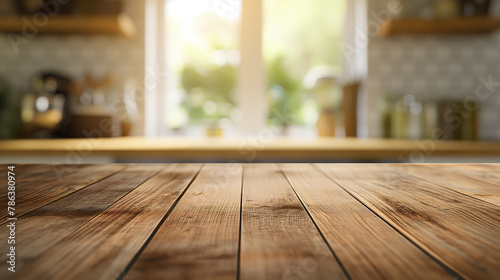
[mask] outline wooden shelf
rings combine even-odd
[[[402,19],[391,19],[381,24],[379,36],[382,37],[393,35],[414,34],[412,35],[433,34],[472,34],[492,32],[500,28],[500,19],[488,17],[476,17],[472,18],[435,19],[430,20],[410,18]]]
[[[38,24],[32,20],[29,16],[4,16],[0,17],[0,33],[7,33],[11,32],[16,33],[30,32],[30,35],[33,31],[33,25],[37,33],[68,34],[103,34],[120,35],[128,37],[132,37],[136,31],[135,26],[131,18],[124,14],[120,15],[106,15],[58,16],[51,18],[44,24]]]

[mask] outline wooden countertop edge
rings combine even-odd
[[[103,155],[116,157],[147,158],[225,158],[234,159],[279,158],[340,158],[369,159],[392,158],[414,156],[500,156],[500,142],[445,141],[417,140],[372,139],[339,138],[301,139],[278,138],[270,140],[260,140],[256,137],[231,139],[223,138],[153,138],[131,137],[132,138],[78,139],[24,140],[6,140],[0,141],[0,155],[61,155],[75,153],[82,155]]]

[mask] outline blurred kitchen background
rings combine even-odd
[[[84,161],[98,161],[97,155],[108,161],[160,161],[179,159],[190,161],[207,161],[220,160],[255,161],[242,154],[242,146],[254,137],[258,144],[251,145],[261,160],[330,161],[414,161],[410,158],[417,150],[427,158],[446,156],[442,161],[456,162],[470,155],[473,161],[497,161],[500,154],[500,0],[143,0],[0,0],[0,139],[0,160],[25,162],[50,161],[50,156],[62,158],[70,150],[80,150],[78,139],[103,138],[108,142],[92,146]],[[227,153],[218,158],[218,149]],[[148,145],[155,148],[144,152]]]

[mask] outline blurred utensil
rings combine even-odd
[[[342,108],[344,120],[345,136],[348,137],[357,137],[357,108],[358,92],[360,84],[359,82],[355,82],[343,86],[343,95]]]

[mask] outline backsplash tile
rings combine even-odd
[[[467,35],[460,36],[456,35],[439,36],[433,35],[422,35],[418,36],[402,35],[383,38],[371,37],[368,47],[368,71],[366,87],[368,102],[368,135],[372,137],[380,137],[382,133],[381,128],[380,103],[387,94],[399,95],[412,94],[421,99],[434,98],[446,98],[461,99],[474,94],[476,88],[480,83],[477,77],[482,76],[486,78],[491,74],[494,81],[500,81],[500,31],[491,34]],[[486,140],[500,140],[500,87],[495,92],[481,104],[480,121],[480,138]],[[375,11],[384,7],[387,0],[370,0],[368,11]]]
[[[96,35],[56,35],[40,34],[29,40],[29,42],[20,46],[18,55],[15,53],[6,34],[0,34],[0,75],[8,80],[15,93],[19,96],[30,90],[29,80],[34,73],[46,70],[57,71],[81,82],[87,72],[97,77],[110,73],[121,80],[132,78],[140,85],[144,81],[144,28],[145,10],[143,1],[126,0],[125,12],[135,21],[137,33],[132,39],[118,36]],[[142,134],[143,128],[143,118],[137,121],[133,134]],[[139,109],[143,112],[143,104],[138,104]]]

